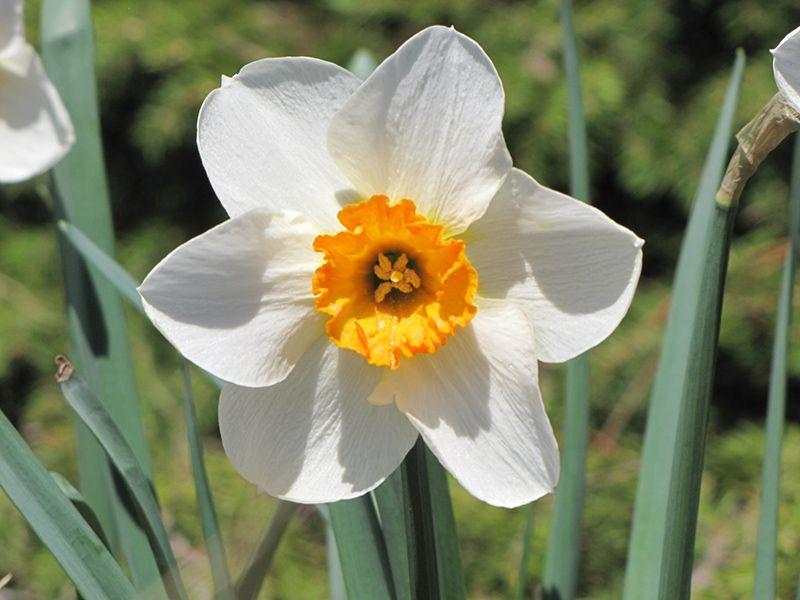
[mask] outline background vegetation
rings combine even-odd
[[[197,111],[206,94],[247,62],[266,56],[312,55],[345,65],[357,48],[366,47],[380,60],[421,27],[436,23],[450,24],[479,41],[495,62],[508,94],[504,131],[516,164],[547,185],[567,189],[566,96],[557,1],[333,0],[279,2],[232,0],[97,0],[94,5],[100,100],[120,262],[140,279],[170,249],[225,218],[201,167],[194,140]],[[800,22],[800,12],[792,0],[587,0],[574,3],[589,131],[593,199],[602,210],[646,239],[643,279],[629,315],[615,335],[592,354],[591,433],[580,596],[611,599],[620,595],[647,401],[669,299],[668,294],[689,201],[694,191],[736,47],[743,47],[749,57],[736,126],[742,125],[775,93],[768,50]],[[786,144],[761,169],[745,193],[736,228],[725,303],[695,561],[694,590],[696,598],[737,598],[751,594],[769,355],[781,263],[785,251],[790,144]],[[45,206],[44,181],[0,189],[0,405],[46,465],[76,481],[72,418],[52,378],[52,356],[67,349],[60,268],[54,233]],[[159,493],[188,583],[198,598],[208,597],[208,572],[196,510],[181,408],[180,363],[150,324],[131,312],[129,319],[136,368]],[[469,598],[506,598],[514,588],[525,513],[483,505],[452,484]],[[275,504],[235,474],[222,453],[216,422],[216,392],[198,376],[194,382],[210,477],[234,573],[244,565]],[[0,598],[55,598],[73,595],[66,577],[6,498],[0,493],[0,577],[10,571],[15,579]],[[800,557],[800,453],[800,325],[793,326],[779,539],[779,590],[782,598],[794,597]],[[317,599],[327,594],[322,523],[313,510],[302,511],[288,532],[264,591],[264,598]],[[533,587],[541,576],[552,499],[537,503],[530,569]],[[557,432],[561,415],[562,369],[544,368],[545,399]],[[30,39],[37,39],[39,3],[26,3]]]

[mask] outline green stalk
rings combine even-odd
[[[440,598],[448,600],[459,600],[465,598],[465,588],[459,554],[458,540],[446,473],[438,461],[420,437],[401,465],[404,496],[404,503],[410,586],[413,598]]]
[[[624,596],[626,600],[688,597],[710,396],[713,380],[721,305],[730,240],[730,232],[737,208],[735,204],[724,205],[715,201],[717,189],[722,179],[744,64],[744,54],[739,51],[698,189],[677,266],[671,307],[649,409],[626,572]]]
[[[753,598],[776,598],[777,545],[782,437],[784,428],[786,400],[787,356],[797,253],[800,249],[800,141],[795,140],[789,211],[789,230],[790,242],[784,262],[775,328],[768,396],[765,454],[762,473],[761,504],[756,547],[756,559]]]
[[[530,503],[527,507],[526,524],[524,529],[522,550],[518,572],[515,600],[524,600],[525,596],[527,563],[529,559],[531,540],[533,532],[534,512],[535,503]]]
[[[298,504],[285,501],[279,501],[267,530],[236,585],[236,599],[241,600],[253,600],[257,598],[261,590],[265,578],[281,540],[293,516],[299,507]]]
[[[549,536],[543,587],[543,599],[553,599],[574,598],[577,590],[581,543],[581,530],[585,491],[585,473],[589,412],[589,357],[585,354],[567,363],[565,421],[564,438],[562,444],[562,466],[561,477],[556,493],[554,513]]]
[[[543,585],[543,598],[574,598],[577,590],[581,543],[581,530],[585,491],[585,471],[589,418],[589,385],[590,369],[588,352],[566,363],[565,417],[562,447],[562,470],[556,494],[553,520],[550,529]],[[573,197],[589,202],[589,188],[588,147],[576,37],[573,22],[571,0],[561,0],[561,22],[564,35],[564,64],[568,87],[568,111],[570,166],[570,190]]]
[[[405,498],[404,472],[402,468],[398,468],[373,492],[386,544],[397,600],[409,600],[413,598],[411,583],[409,577],[410,571],[406,527],[404,498]]]
[[[395,599],[391,572],[383,535],[374,505],[370,496],[367,494],[360,497],[328,504],[327,508],[335,538],[344,582],[349,600]]]
[[[72,118],[76,131],[76,143],[69,154],[53,169],[55,215],[77,225],[109,255],[113,255],[114,241],[101,141],[94,68],[91,14],[87,0],[45,0],[42,9],[42,49],[44,64]],[[123,308],[115,290],[93,271],[59,236],[64,276],[72,354],[132,448],[148,479],[152,478],[149,455],[143,430]],[[135,585],[153,596],[164,597],[158,571],[145,534],[116,491],[104,452],[81,423],[76,425],[81,490],[96,513],[114,548],[122,544]]]
[[[431,510],[431,492],[428,481],[427,463],[425,455],[426,448],[424,443],[420,437],[404,460],[402,467],[402,480],[405,493],[405,512],[406,534],[410,584],[415,600],[433,600],[440,597],[438,572],[436,559],[437,553],[433,517]]]

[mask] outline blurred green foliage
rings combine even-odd
[[[265,56],[310,55],[344,64],[363,46],[382,59],[415,31],[432,23],[451,24],[479,41],[497,65],[508,95],[504,129],[515,163],[549,186],[564,190],[567,182],[566,98],[556,0],[478,2],[474,0],[322,0],[299,2],[224,0],[101,0],[94,2],[99,88],[120,261],[139,278],[173,247],[224,218],[200,164],[194,143],[196,113],[206,94],[245,63]],[[615,599],[620,594],[646,405],[667,308],[669,288],[688,203],[697,181],[736,47],[744,47],[749,58],[736,126],[742,125],[775,92],[768,50],[800,22],[800,12],[792,0],[585,0],[575,4],[589,133],[593,199],[602,210],[646,239],[644,276],[629,316],[611,339],[592,353],[592,414],[580,596]],[[746,191],[736,229],[724,313],[695,564],[694,587],[696,598],[746,597],[751,589],[769,355],[782,256],[786,249],[789,144],[767,160]],[[0,406],[18,427],[46,466],[76,481],[72,419],[51,377],[53,356],[67,347],[57,249],[40,182],[0,189]],[[180,362],[159,335],[137,315],[129,314],[132,342],[157,484],[177,554],[194,597],[209,598],[210,581],[195,504],[180,403]],[[513,593],[525,514],[482,505],[453,484],[469,598],[505,598]],[[199,376],[194,381],[211,482],[234,573],[244,565],[275,504],[235,474],[223,455],[216,427],[216,391]],[[800,463],[800,329],[793,326],[779,545],[779,594],[793,598],[800,551]],[[322,523],[312,510],[305,510],[290,528],[265,587],[264,598],[316,599],[327,595]],[[69,582],[4,496],[0,495],[0,575],[14,573],[13,587],[35,598],[71,597]],[[537,503],[530,569],[532,590],[540,579],[552,499]],[[543,368],[545,398],[557,432],[561,414],[561,369]],[[39,2],[26,4],[30,39],[37,40]]]

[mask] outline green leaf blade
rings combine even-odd
[[[42,7],[42,53],[45,66],[71,116],[76,132],[76,142],[69,154],[53,169],[55,216],[75,223],[107,253],[113,256],[114,240],[102,149],[94,67],[93,31],[88,0],[46,0]],[[72,355],[125,435],[146,473],[150,476],[150,461],[143,429],[123,308],[114,290],[87,267],[59,235],[65,286]],[[116,491],[104,453],[87,430],[79,423],[77,428],[80,481],[81,491],[98,516],[114,548],[122,544],[135,584],[152,595],[161,586],[158,570],[144,532],[139,527],[134,516],[127,511]]]
[[[687,596],[691,569],[710,391],[712,383],[723,287],[735,207],[725,208],[715,203],[715,195],[723,174],[744,65],[744,56],[740,51],[735,61],[729,85],[695,199],[677,266],[672,301],[650,404],[627,563],[624,596],[627,600]]]
[[[143,471],[133,451],[107,411],[82,379],[74,373],[60,381],[63,396],[85,425],[89,428],[103,448],[129,492],[141,515],[144,528],[150,541],[158,565],[163,574],[171,597],[187,598],[177,563],[171,549],[168,535],[161,519],[160,512],[151,483]]]
[[[582,354],[566,364],[566,377],[564,429],[562,448],[562,468],[556,495],[553,519],[549,535],[543,586],[543,598],[574,598],[577,590],[581,543],[581,535],[585,490],[585,472],[589,419],[589,354]],[[564,65],[568,89],[568,114],[570,169],[570,193],[577,198],[589,202],[589,176],[587,131],[583,103],[577,42],[573,21],[571,0],[561,0],[560,11],[564,42]],[[525,568],[521,564],[520,574]]]
[[[87,598],[108,598],[131,599],[135,597],[135,590],[104,545],[61,490],[2,412],[0,412],[0,486],[63,568],[80,593]]]

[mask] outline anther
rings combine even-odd
[[[407,255],[403,252],[393,263],[385,254],[381,253],[377,256],[377,261],[373,268],[373,273],[382,281],[375,290],[374,295],[376,303],[381,303],[392,290],[396,289],[405,294],[410,293],[421,286],[421,280],[417,273],[413,269],[408,266],[409,262]]]

